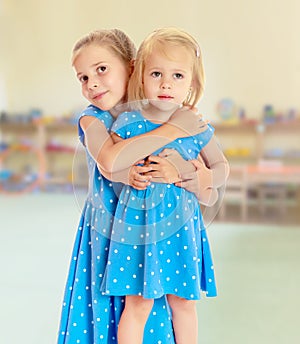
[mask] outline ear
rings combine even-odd
[[[189,88],[187,97],[189,98],[187,99],[190,99],[193,89],[192,83],[191,86]]]
[[[190,85],[190,89],[192,92],[192,89],[196,87],[196,83],[194,79],[193,78]]]

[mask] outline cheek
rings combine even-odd
[[[88,91],[86,87],[82,86],[82,91],[81,89],[82,94],[85,98],[89,98],[89,96]]]
[[[127,91],[128,81],[124,80],[125,81],[119,81],[118,85],[116,89],[116,93],[115,94],[121,99],[125,98],[125,97],[127,93]]]
[[[153,90],[151,86],[152,85],[146,84],[144,84],[144,93],[147,99],[148,98],[149,98],[153,92]]]
[[[117,88],[120,91],[126,92],[127,90],[128,83],[129,81],[129,77],[125,77],[124,75],[121,79],[120,77],[114,80],[111,84],[113,88]]]

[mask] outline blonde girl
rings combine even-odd
[[[124,185],[120,194],[114,220],[107,267],[101,290],[108,295],[126,296],[125,309],[122,314],[118,334],[118,344],[141,344],[145,332],[144,327],[153,306],[153,302],[165,295],[172,310],[172,317],[175,334],[176,344],[198,344],[196,302],[199,298],[202,290],[208,296],[216,296],[216,288],[211,253],[199,203],[195,194],[170,183],[153,183],[144,190],[137,190],[128,185]],[[114,142],[121,142],[161,127],[161,124],[167,122],[178,108],[185,105],[195,106],[203,93],[204,83],[204,74],[200,49],[195,39],[185,32],[176,28],[165,28],[154,31],[143,41],[138,51],[134,71],[129,82],[128,93],[129,101],[136,101],[136,110],[121,114],[112,127]],[[211,187],[206,189],[210,193],[225,182],[228,174],[228,164],[214,137],[214,129],[209,125],[207,130],[198,134],[178,139],[157,150],[153,155],[159,154],[163,148],[175,149],[186,159],[195,159],[200,156],[210,168]],[[145,98],[149,101],[138,102]]]

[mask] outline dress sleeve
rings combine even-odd
[[[144,125],[143,126],[143,121],[139,112],[133,112],[135,111],[131,112],[125,112],[120,114],[112,126],[111,131],[115,133],[122,138],[125,139],[138,135],[142,134]]]
[[[82,144],[84,144],[84,132],[80,125],[80,119],[84,116],[90,116],[94,117],[98,119],[104,124],[108,131],[109,131],[111,127],[113,122],[113,118],[110,114],[109,112],[100,110],[100,109],[92,105],[89,105],[80,115],[78,121],[78,131],[79,139]]]
[[[206,146],[213,136],[214,134],[215,129],[212,125],[208,124],[208,129],[205,131],[199,134],[199,140],[201,147],[202,148]]]
[[[128,124],[128,113],[126,112],[122,113],[121,113],[113,124],[111,130],[111,132],[115,133],[119,136],[124,139],[126,138],[126,127]]]

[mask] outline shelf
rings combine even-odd
[[[30,167],[36,173],[40,174],[41,184],[41,188],[44,189],[49,185],[68,185],[72,184],[70,177],[72,173],[74,155],[77,150],[78,137],[76,125],[61,121],[53,123],[43,123],[40,121],[36,123],[9,122],[1,123],[0,129],[1,139],[5,146],[8,146],[8,152],[2,151],[2,159],[0,159],[0,166],[3,171],[11,171],[11,175],[21,174],[23,170]],[[2,183],[10,183],[9,178]],[[74,147],[69,145],[74,141]],[[51,177],[48,176],[51,172]]]
[[[215,129],[216,136],[228,160],[230,165],[254,165],[263,160],[280,160],[282,164],[299,166],[300,162],[300,120],[291,122],[269,123],[264,123],[256,121],[246,121],[238,123],[212,123]],[[73,124],[63,121],[52,122],[22,123],[6,122],[0,124],[1,139],[5,142],[11,143],[15,140],[14,142],[21,145],[31,144],[38,149],[44,161],[45,175],[51,174],[51,179],[44,178],[44,184],[69,184],[74,162],[74,154],[80,153],[80,159],[75,165],[76,170],[75,173],[81,173],[86,166],[85,151],[79,143],[77,124]],[[3,171],[8,166],[25,167],[29,165],[39,171],[39,159],[29,152],[22,154],[16,149],[14,153],[13,148],[2,164]],[[295,156],[287,156],[292,153]]]
[[[3,135],[3,133],[12,132],[22,133],[27,132],[25,133],[31,132],[35,132],[37,129],[37,125],[33,123],[24,123],[22,122],[17,124],[15,123],[6,122],[4,123],[0,123],[0,130]]]
[[[55,132],[62,131],[67,132],[65,131],[74,132],[78,133],[77,132],[77,125],[72,124],[70,123],[61,122],[57,123],[51,123],[45,124],[45,129],[47,132],[51,132],[51,133],[55,131]]]
[[[226,124],[218,123],[213,126],[216,128],[216,135],[224,150],[225,154],[232,151],[234,154],[227,154],[228,159],[229,161],[244,160],[253,163],[253,160],[259,161],[263,159],[276,159],[286,163],[298,164],[300,160],[300,120],[294,120],[296,121],[271,123],[253,122],[248,123],[242,122],[238,124]],[[248,154],[238,154],[239,151],[248,151]],[[288,154],[293,154],[293,156],[289,156]]]
[[[218,133],[219,131],[226,132],[234,132],[238,131],[254,132],[257,130],[258,123],[249,122],[249,123],[242,122],[240,123],[235,124],[217,123],[212,123],[212,125]]]
[[[300,133],[300,120],[296,120],[294,121],[285,121],[273,123],[267,123],[263,124],[264,128],[269,131],[275,131],[277,132],[282,130],[295,131],[299,131],[299,135]]]

